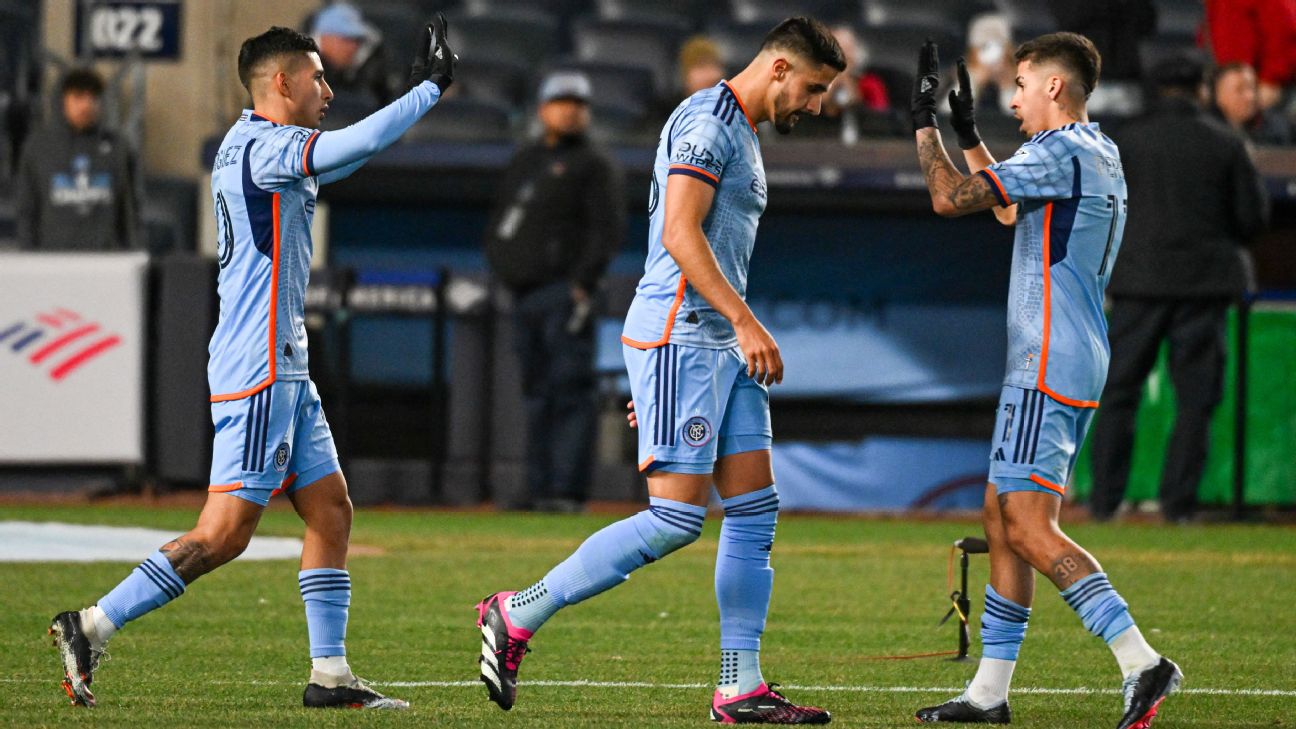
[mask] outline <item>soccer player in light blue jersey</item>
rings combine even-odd
[[[586,600],[625,581],[630,573],[693,542],[700,535],[713,484],[725,509],[715,574],[721,641],[720,679],[712,700],[711,719],[725,723],[821,724],[831,720],[828,711],[791,703],[763,681],[758,658],[772,587],[770,559],[779,502],[770,463],[771,431],[767,388],[783,379],[783,366],[777,344],[745,303],[747,273],[760,215],[766,205],[766,185],[756,125],[770,120],[779,133],[789,133],[801,114],[817,114],[828,86],[846,65],[840,48],[824,25],[806,18],[791,18],[770,31],[755,59],[738,76],[690,96],[670,115],[659,140],[649,196],[650,240],[645,269],[621,337],[639,429],[639,466],[647,475],[650,508],[593,534],[568,558],[525,591],[492,593],[478,606],[483,645],[479,668],[491,699],[507,711],[515,704],[517,669],[536,630],[559,609]]]
[[[1178,665],[1152,650],[1096,559],[1058,528],[1061,499],[1106,379],[1109,354],[1102,297],[1120,246],[1125,219],[1126,187],[1117,147],[1087,116],[1086,101],[1097,84],[1101,61],[1092,43],[1081,35],[1063,32],[1042,36],[1022,45],[1014,54],[1018,65],[1013,109],[1029,139],[1010,159],[996,163],[977,135],[968,75],[960,60],[960,89],[950,95],[953,122],[972,174],[966,178],[956,170],[945,151],[934,115],[939,69],[936,46],[929,41],[921,50],[912,106],[918,153],[935,211],[948,217],[994,208],[1000,220],[1016,226],[1009,294],[1007,371],[997,413],[983,513],[991,565],[981,629],[983,656],[974,679],[959,698],[916,712],[919,722],[1010,723],[1008,689],[1033,603],[1036,569],[1050,578],[1087,629],[1107,642],[1123,674],[1124,712],[1117,729],[1147,729],[1162,702],[1183,680]]]
[[[318,185],[343,178],[391,143],[435,105],[452,80],[455,57],[448,44],[446,20],[440,14],[426,26],[408,93],[348,129],[320,133],[317,128],[333,98],[313,39],[279,26],[244,42],[238,57],[239,77],[254,101],[223,138],[213,166],[212,191],[218,235],[220,317],[209,347],[209,380],[215,437],[209,496],[194,529],[161,547],[92,607],[58,614],[49,628],[62,659],[65,690],[75,705],[94,706],[91,680],[109,638],[125,624],[178,598],[197,578],[238,556],[246,547],[271,496],[284,492],[307,527],[298,578],[307,620],[312,670],[302,700],[307,707],[408,708],[408,703],[379,694],[351,673],[344,644],[352,588],[346,565],[352,510],[330,430],[308,371],[304,305],[312,247],[310,229]]]

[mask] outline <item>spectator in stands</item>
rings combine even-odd
[[[515,350],[520,360],[528,437],[527,480],[534,509],[551,511],[573,511],[581,509],[591,479],[596,428],[595,331],[594,300],[609,261],[621,246],[626,222],[621,170],[608,154],[589,141],[591,83],[578,72],[558,71],[545,78],[540,89],[538,114],[542,127],[541,139],[518,150],[503,176],[486,232],[485,251],[493,273],[514,297]]]
[[[699,35],[691,38],[684,43],[678,54],[678,65],[681,88],[683,93],[682,98],[687,98],[698,91],[716,85],[724,78],[725,72],[719,48],[707,37]]]
[[[1205,0],[1206,16],[1202,37],[1203,44],[1211,49],[1216,65],[1221,67],[1234,63],[1244,63],[1255,69],[1258,77],[1259,105],[1265,109],[1273,108],[1281,99],[1284,88],[1296,82],[1296,0]]]
[[[1243,140],[1203,111],[1198,102],[1203,73],[1200,62],[1186,58],[1158,63],[1152,74],[1159,95],[1148,112],[1123,126],[1121,153],[1129,193],[1124,242],[1107,291],[1113,302],[1109,323],[1110,369],[1094,433],[1092,514],[1100,520],[1112,517],[1123,499],[1128,479],[1135,434],[1135,417],[1145,380],[1155,364],[1163,340],[1169,342],[1170,377],[1175,387],[1177,414],[1162,474],[1160,493],[1162,515],[1171,523],[1192,519],[1209,444],[1209,421],[1221,398],[1225,356],[1225,317],[1228,307],[1244,292],[1245,280],[1240,248],[1264,228],[1268,211],[1262,184]],[[1126,211],[1113,211],[1113,226]]]
[[[381,35],[378,30],[366,23],[358,9],[346,2],[338,2],[322,8],[314,17],[310,33],[316,40],[328,83],[337,95],[357,99],[371,100],[375,108],[390,102],[393,97],[387,74]]]
[[[977,114],[989,114],[1012,115],[1010,103],[1016,91],[1016,65],[1012,59],[1013,48],[1011,28],[1007,18],[1000,13],[983,13],[973,18],[968,27],[968,44],[965,54],[966,66],[973,85],[973,95],[977,102]],[[948,91],[958,81],[952,72],[937,98],[944,100]]]
[[[1289,122],[1275,109],[1261,108],[1259,101],[1259,88],[1255,70],[1245,63],[1230,63],[1215,71],[1211,86],[1211,95],[1215,113],[1230,126],[1256,144],[1285,145],[1292,143],[1292,130]]]
[[[91,69],[72,69],[60,83],[61,118],[31,133],[24,145],[15,182],[19,246],[37,250],[64,250],[103,251],[137,247],[137,198],[136,159],[126,142],[100,124],[104,80]]]

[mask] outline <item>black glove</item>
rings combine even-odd
[[[980,145],[982,141],[976,128],[975,117],[975,107],[972,86],[964,58],[960,58],[957,63],[957,71],[958,85],[957,90],[951,89],[948,99],[951,110],[951,122],[957,134],[960,148],[966,150],[972,149]]]
[[[438,12],[433,20],[424,26],[421,33],[420,41],[411,70],[410,80],[412,87],[428,79],[439,88],[443,94],[452,83],[455,65],[458,59],[448,44],[448,23],[443,14]]]
[[[932,40],[927,40],[920,50],[918,66],[911,103],[911,111],[914,131],[929,127],[937,127],[935,91],[939,85],[939,67],[937,46]]]

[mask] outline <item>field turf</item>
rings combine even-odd
[[[713,515],[700,542],[636,574],[623,587],[562,612],[540,632],[523,667],[518,705],[507,714],[488,702],[475,674],[479,640],[472,604],[491,591],[523,588],[614,516],[560,516],[358,511],[352,542],[367,547],[350,561],[354,590],[348,645],[353,668],[388,693],[412,701],[410,712],[317,711],[299,706],[308,666],[305,626],[293,562],[235,562],[203,578],[175,603],[130,625],[117,636],[93,686],[101,706],[92,710],[70,707],[58,683],[60,668],[44,631],[52,614],[94,601],[124,576],[132,564],[0,564],[0,726],[187,727],[703,727],[717,664],[718,627],[711,579],[719,519]],[[950,650],[956,646],[953,626],[934,627],[946,608],[946,561],[951,541],[980,531],[975,521],[906,521],[784,516],[774,550],[775,592],[762,654],[765,678],[783,683],[790,698],[831,708],[837,727],[911,727],[913,709],[950,698],[970,679],[975,666],[938,659],[882,660],[876,657]],[[1077,525],[1070,532],[1099,557],[1153,645],[1182,664],[1186,691],[1167,700],[1156,728],[1296,727],[1296,530],[1281,527]],[[1119,675],[1110,654],[1043,581],[1014,683],[1014,724],[1021,727],[1113,727],[1120,714]],[[160,527],[181,532],[193,522],[194,510],[173,508],[5,506],[0,518]],[[291,511],[276,506],[265,514],[259,534],[297,537],[302,530]],[[972,573],[974,613],[979,611],[987,563],[976,556]]]

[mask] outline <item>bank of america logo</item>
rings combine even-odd
[[[13,354],[26,358],[29,364],[42,370],[54,381],[61,381],[83,366],[122,343],[120,336],[103,331],[98,323],[87,320],[77,313],[63,308],[38,314],[30,321],[20,321],[0,328],[0,348],[6,348]]]

